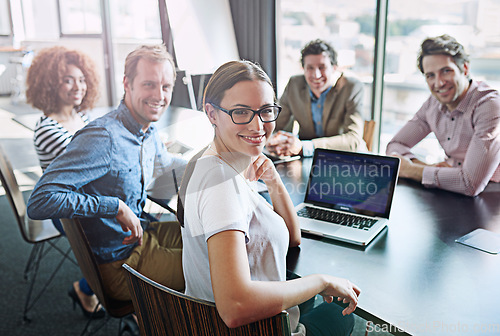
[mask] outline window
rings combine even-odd
[[[416,65],[417,53],[421,42],[428,36],[435,36],[446,33],[456,37],[464,46],[471,58],[470,68],[472,79],[487,81],[493,88],[500,89],[500,22],[497,18],[497,14],[500,10],[500,0],[451,0],[443,1],[425,0],[419,1],[407,0],[387,1],[388,6],[386,52],[384,82],[381,119],[380,152],[384,153],[386,145],[395,134],[415,113],[430,94],[424,79]],[[278,31],[279,36],[278,53],[278,95],[281,94],[290,76],[302,72],[300,64],[300,50],[309,39],[322,38],[330,42],[339,54],[339,65],[354,73],[365,85],[365,119],[371,115],[371,101],[375,37],[376,0],[364,0],[357,1],[343,0],[311,0],[306,3],[300,0],[280,0],[279,4]],[[444,154],[434,136],[430,135],[415,148],[416,153],[429,162],[440,160]]]
[[[381,139],[381,150],[384,151],[387,143],[392,137],[416,112],[425,100],[429,97],[430,93],[423,76],[418,69],[416,63],[418,50],[422,41],[427,37],[436,36],[446,33],[454,37],[463,45],[470,56],[471,77],[476,80],[484,80],[497,89],[500,89],[500,22],[496,17],[500,9],[500,1],[492,0],[444,1],[425,0],[417,2],[410,0],[401,0],[397,1],[389,1],[389,8],[387,28],[386,60],[385,67]],[[415,148],[414,152],[428,162],[441,160],[444,154],[433,135],[430,135]]]
[[[100,0],[63,0],[65,1],[58,0],[61,29],[61,35],[92,35],[101,34],[102,28],[100,5]]]
[[[131,39],[138,40],[157,39],[161,41],[161,29],[160,25],[158,0],[112,0],[110,3],[110,9],[113,37],[115,39]]]
[[[38,0],[21,0],[21,6],[23,19],[25,38],[27,40],[53,40],[59,38],[59,32],[57,14],[57,5],[56,0],[36,1]]]
[[[9,13],[8,0],[0,0],[0,36],[3,35],[10,35],[11,33],[10,22]]]
[[[280,0],[279,16],[278,20],[279,26],[278,32],[279,36],[278,45],[278,97],[282,94],[290,76],[303,73],[300,62],[300,52],[306,43],[317,38],[323,39],[331,44],[338,54],[338,64],[346,73],[357,76],[365,85],[364,117],[369,119],[371,114],[371,88],[373,76],[373,58],[375,42],[374,36],[376,1],[372,0],[360,0],[356,1],[344,0],[310,0],[306,2],[299,0]]]
[[[120,100],[124,92],[123,85],[123,74],[126,55],[137,47],[143,44],[155,44],[162,43],[158,0],[113,0],[109,1],[110,11],[111,38],[113,45],[115,93],[115,97]]]
[[[63,1],[55,0],[46,0],[42,1],[34,0],[21,0],[12,2],[22,15],[22,18],[17,16],[13,7],[14,26],[17,19],[19,27],[13,27],[17,35],[24,34],[23,39],[37,41],[51,41],[58,40],[61,35],[95,35],[101,33],[100,0],[67,0]]]

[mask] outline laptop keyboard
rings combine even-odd
[[[324,209],[320,209],[306,206],[296,213],[298,216],[308,218],[320,220],[341,225],[345,226],[359,229],[364,230],[369,230],[377,220],[348,214],[341,213]]]

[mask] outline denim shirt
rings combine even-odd
[[[127,245],[122,244],[123,239],[132,233],[123,231],[116,219],[120,198],[139,217],[142,213],[146,198],[146,188],[156,176],[166,173],[171,174],[173,168],[183,168],[185,161],[171,156],[166,150],[154,125],[150,125],[146,132],[142,131],[142,127],[133,117],[123,101],[117,109],[95,120],[76,133],[66,151],[52,162],[38,182],[28,202],[28,216],[35,219],[79,217],[98,263],[106,263],[127,258],[138,243]],[[176,176],[182,176],[182,172],[178,172]]]

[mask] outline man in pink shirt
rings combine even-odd
[[[490,181],[500,183],[500,94],[483,82],[475,81],[469,78],[469,58],[462,45],[448,34],[424,40],[418,57],[418,66],[424,76],[432,94],[414,116],[394,137],[389,143],[386,150],[387,154],[399,156],[401,160],[400,177],[416,180],[427,187],[439,188],[471,196],[475,196],[482,192]],[[432,165],[418,160],[410,150],[430,133],[434,133],[446,155],[445,161]]]

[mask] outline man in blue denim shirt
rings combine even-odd
[[[142,46],[130,53],[126,58],[124,82],[125,93],[123,101],[117,109],[94,121],[76,133],[66,151],[49,166],[37,184],[28,202],[28,215],[34,219],[79,217],[100,267],[107,293],[117,299],[130,299],[124,272],[120,266],[125,262],[156,281],[174,289],[183,290],[184,282],[181,257],[182,244],[178,222],[149,224],[140,218],[146,199],[146,189],[154,177],[164,174],[172,174],[172,169],[179,169],[176,175],[181,176],[185,162],[168,154],[152,122],[158,121],[170,103],[175,79],[174,62],[164,46]]]

